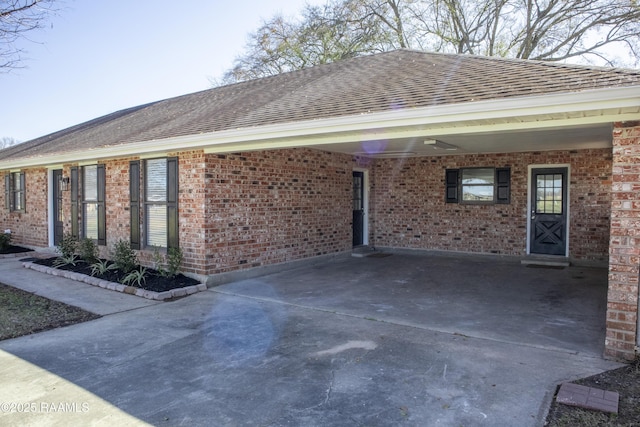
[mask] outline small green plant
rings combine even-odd
[[[57,251],[61,256],[63,258],[70,259],[70,257],[76,253],[78,242],[77,238],[70,233],[66,233],[60,242],[57,247]]]
[[[11,243],[11,234],[9,233],[1,233],[0,236],[0,251],[2,251],[6,250],[10,247]]]
[[[173,278],[179,274],[180,269],[183,259],[183,253],[181,249],[173,247],[168,249],[167,258],[167,268],[169,277]]]
[[[155,250],[153,256],[154,267],[162,277],[175,278],[179,273],[183,258],[183,254],[181,248],[169,248],[165,257],[163,256],[158,249]]]
[[[153,262],[155,270],[163,277],[167,277],[168,274],[164,267],[164,263],[165,261],[163,256],[157,248],[154,250],[153,257]]]
[[[52,266],[55,268],[60,268],[67,265],[76,266],[77,260],[77,255],[76,255],[72,253],[73,254],[71,254],[67,256],[62,255],[56,258],[53,263]]]
[[[146,281],[146,277],[147,273],[146,268],[140,266],[140,269],[131,271],[122,279],[121,283],[130,286],[136,286],[142,288]]]
[[[91,267],[91,275],[94,276],[98,275],[102,276],[103,275],[107,272],[111,270],[115,270],[116,269],[116,265],[112,263],[110,263],[106,260],[98,260],[92,264]]]
[[[85,261],[86,263],[91,264],[95,263],[98,259],[98,247],[92,239],[88,238],[84,238],[78,242],[77,251],[81,259]]]
[[[136,253],[134,251],[131,247],[128,241],[122,240],[118,240],[114,247],[113,261],[117,269],[123,273],[127,274],[133,271],[138,265]]]

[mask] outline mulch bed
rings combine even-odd
[[[544,425],[550,427],[573,426],[588,427],[605,426],[609,427],[628,426],[640,426],[640,359],[636,359],[636,361],[626,366],[589,377],[575,381],[573,383],[604,390],[615,391],[620,394],[618,414],[612,414],[591,410],[583,409],[558,403],[554,398]]]
[[[34,250],[18,246],[11,245],[7,248],[2,250],[0,250],[0,255],[9,254],[13,254],[29,252],[33,251]]]
[[[162,292],[194,285],[201,284],[198,280],[179,274],[172,278],[162,276],[156,269],[146,268],[146,279],[140,288],[156,292]],[[89,276],[92,276],[92,272],[91,265],[81,261],[77,261],[75,265],[66,265],[59,267],[59,269],[71,271]],[[112,282],[121,283],[126,275],[118,270],[111,270],[103,274],[96,274],[95,277]],[[43,259],[33,260],[33,263],[50,267],[54,267],[54,263],[57,257]],[[135,286],[131,283],[130,286]]]

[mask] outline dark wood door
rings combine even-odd
[[[352,225],[353,231],[353,246],[359,246],[363,245],[364,239],[364,173],[355,171],[353,173],[353,221]]]
[[[558,255],[566,256],[567,233],[567,168],[542,168],[533,170],[532,175],[531,225],[530,254]]]
[[[63,224],[64,220],[63,213],[63,191],[61,183],[62,177],[62,170],[53,170],[52,182],[53,192],[53,215],[54,237],[54,245],[58,245],[62,240],[64,231]]]

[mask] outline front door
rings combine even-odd
[[[64,232],[63,225],[64,220],[63,213],[63,191],[61,183],[62,175],[62,170],[53,170],[52,173],[53,202],[52,211],[53,211],[54,245],[57,246],[62,241]]]
[[[530,236],[530,253],[537,254],[566,256],[567,238],[567,182],[568,168],[538,168],[532,170],[532,188]]]
[[[352,225],[353,231],[353,246],[361,246],[364,242],[364,172],[353,171],[353,221]]]

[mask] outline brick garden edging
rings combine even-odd
[[[23,268],[28,268],[32,270],[81,282],[102,288],[132,295],[152,300],[162,301],[177,297],[181,297],[207,290],[206,284],[201,284],[184,287],[162,292],[151,291],[104,280],[83,274],[70,271],[53,268],[29,262],[22,262]]]

